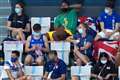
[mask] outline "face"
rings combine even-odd
[[[80,34],[84,33],[86,30],[86,28],[81,24],[80,24],[77,29]]]
[[[11,56],[11,61],[13,62],[15,62],[19,59],[18,58],[15,53],[12,53]]]
[[[31,33],[36,37],[40,37],[41,33],[41,31],[35,31]]]
[[[54,61],[55,59],[55,55],[53,54],[49,54],[49,60]]]
[[[67,11],[69,7],[67,3],[62,3],[61,6],[62,7],[60,7],[62,12],[66,12]]]
[[[105,13],[107,13],[108,14],[112,12],[112,9],[108,7],[105,8]]]
[[[18,4],[16,4],[15,9],[15,11],[17,14],[22,13],[23,8]]]
[[[106,64],[108,60],[107,59],[106,57],[101,57],[100,61],[101,61],[102,64]]]

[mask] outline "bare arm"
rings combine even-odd
[[[29,48],[31,37],[32,36],[29,36],[26,42],[25,47],[25,52],[29,52],[35,50],[35,47]]]
[[[10,71],[10,70],[7,69],[5,70],[7,74],[10,79],[11,80],[15,80]]]

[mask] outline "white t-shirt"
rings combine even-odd
[[[10,70],[12,75],[14,78],[19,78],[17,77],[21,74],[19,73],[24,70],[23,68],[23,64],[21,63],[17,65],[11,62],[12,61],[7,61],[4,66],[4,70],[2,76],[2,78],[8,78],[8,76],[7,76],[5,71],[6,69]]]

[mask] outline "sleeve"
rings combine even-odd
[[[49,63],[46,63],[45,66],[44,70],[46,71],[44,72],[50,72],[49,65]]]
[[[60,26],[59,17],[60,16],[57,16],[54,23],[54,27],[59,27]]]
[[[30,19],[27,15],[26,18],[26,23],[30,23]]]
[[[90,35],[87,37],[87,41],[86,42],[92,43],[94,39],[92,35]]]
[[[99,23],[100,22],[104,22],[104,19],[105,13],[101,13],[99,17],[98,18]]]
[[[120,23],[120,15],[116,14],[116,23]]]
[[[7,70],[5,69],[10,69],[10,64],[7,60],[7,62],[5,62],[4,69]]]
[[[79,38],[77,36],[79,35],[75,34],[73,35],[73,39],[77,40],[75,39]]]
[[[94,67],[93,66],[91,70],[92,74],[98,74],[99,72],[98,73],[98,68],[97,63]]]
[[[66,74],[67,70],[66,64],[64,63],[61,64],[60,73],[62,74]]]
[[[8,17],[8,21],[13,21],[14,14],[12,14]]]
[[[116,74],[118,74],[118,68],[114,65],[116,64],[111,64],[112,68],[111,66],[111,73]]]

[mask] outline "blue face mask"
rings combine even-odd
[[[32,34],[35,36],[40,36],[41,34],[41,32],[33,32]]]
[[[22,11],[20,8],[15,8],[15,12],[18,14],[23,12]]]
[[[83,34],[84,30],[83,32],[83,29],[78,29],[78,32],[81,34]]]
[[[11,57],[11,62],[15,62],[19,59],[17,57]]]

